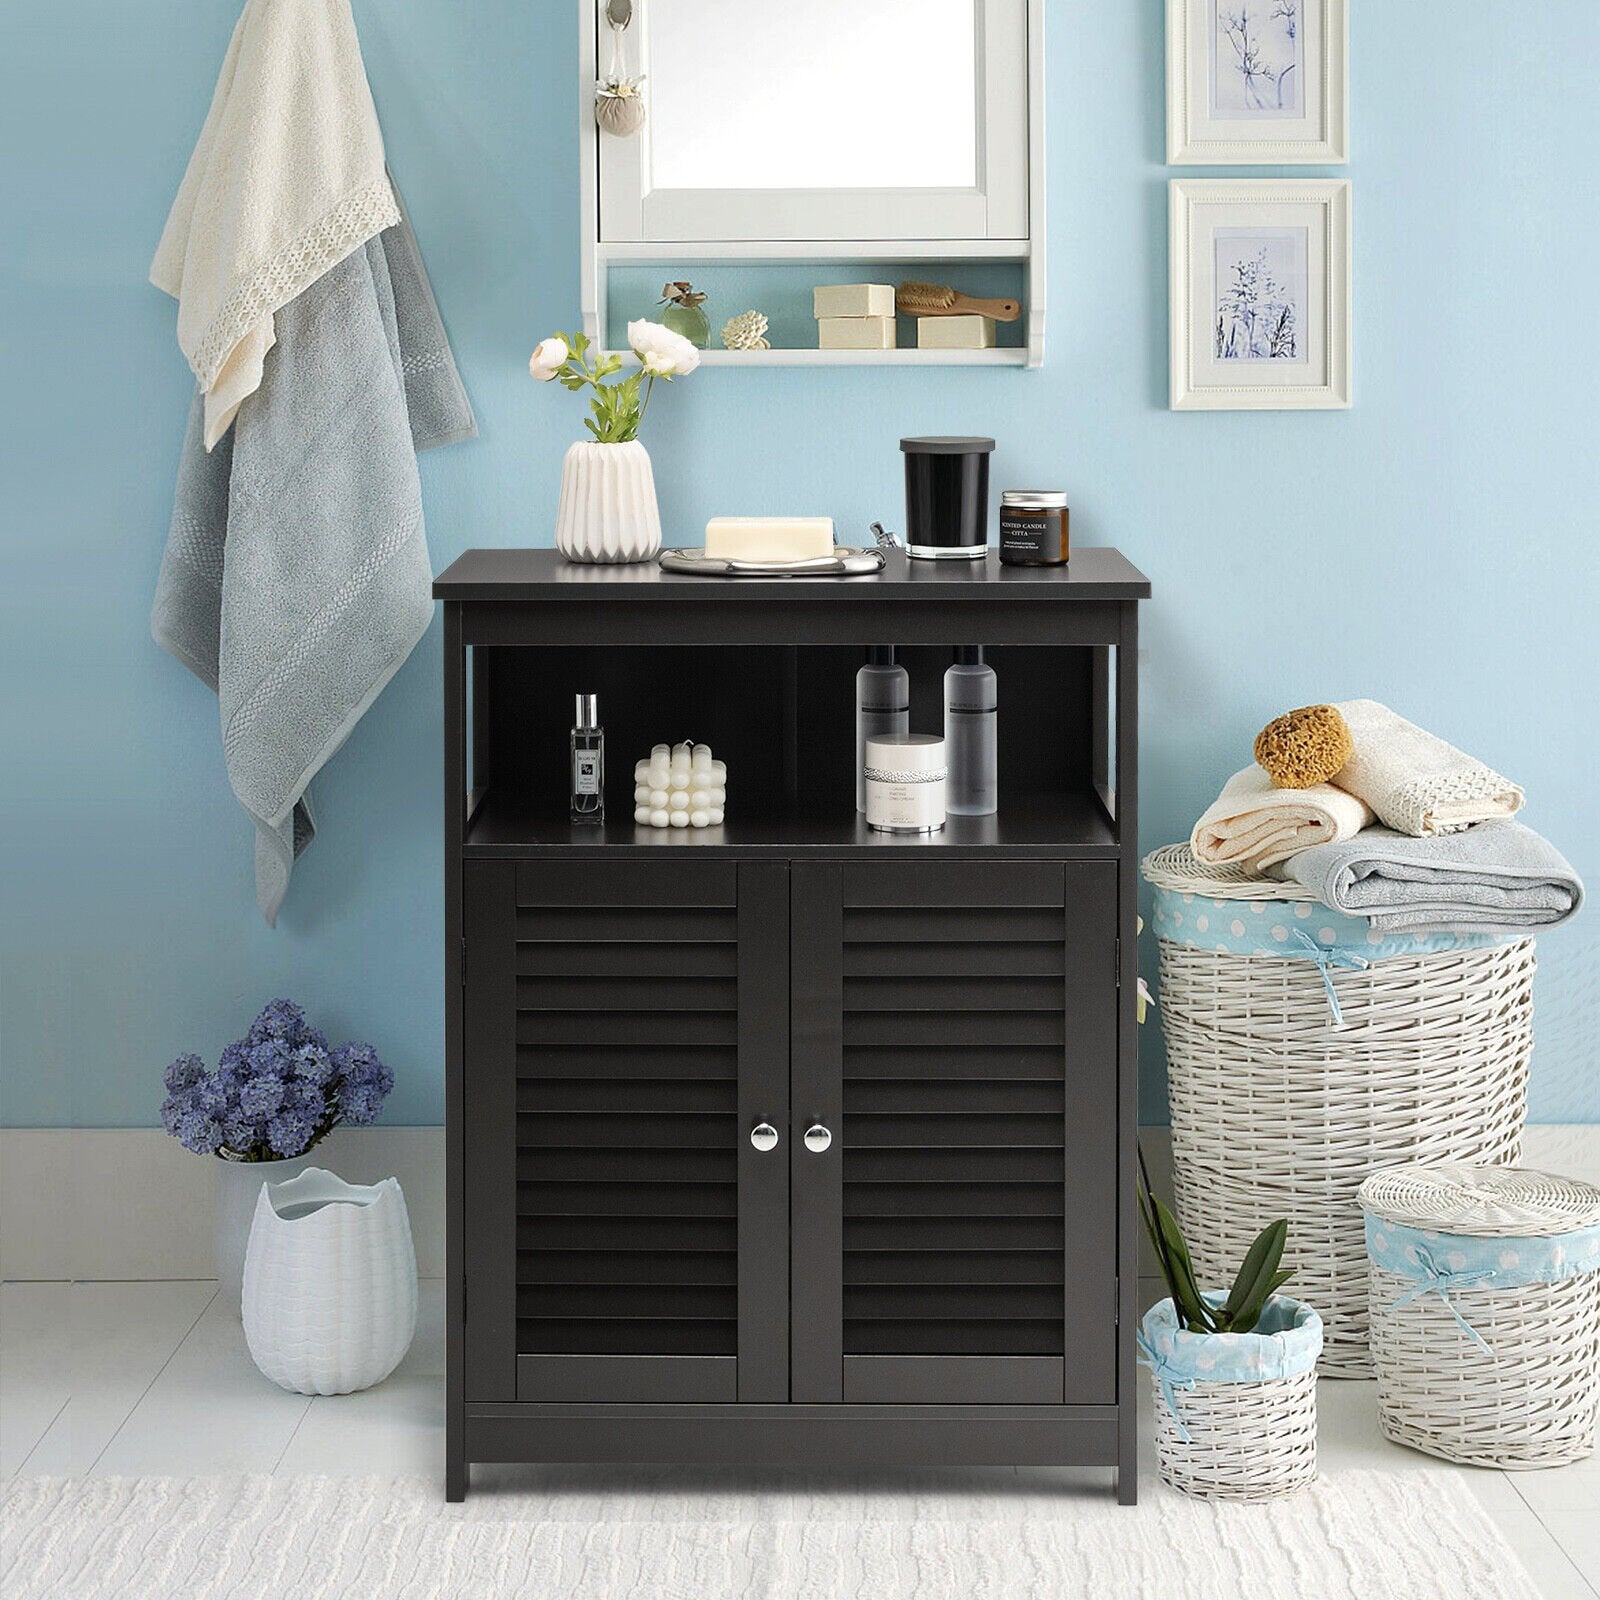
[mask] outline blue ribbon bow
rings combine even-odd
[[[1487,1354],[1493,1356],[1493,1350],[1467,1320],[1452,1298],[1453,1292],[1462,1288],[1492,1283],[1497,1275],[1492,1269],[1466,1270],[1458,1271],[1439,1266],[1426,1246],[1416,1245],[1415,1252],[1423,1277],[1413,1288],[1402,1293],[1393,1303],[1391,1309],[1397,1309],[1429,1293],[1437,1293],[1463,1332]]]
[[[1177,1390],[1193,1390],[1196,1380],[1178,1370],[1152,1346],[1141,1328],[1134,1334],[1140,1362],[1150,1370],[1160,1385],[1163,1396],[1176,1425],[1181,1440],[1185,1445],[1192,1442],[1177,1401]]]
[[[1343,1012],[1331,976],[1331,968],[1335,966],[1351,970],[1366,970],[1370,964],[1367,959],[1351,952],[1325,946],[1310,938],[1303,929],[1297,927],[1292,930],[1303,949],[1317,965],[1324,984],[1330,1011],[1336,1028],[1345,1027]]]

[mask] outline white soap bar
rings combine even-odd
[[[851,318],[893,316],[895,311],[895,289],[893,285],[868,283],[819,286],[814,288],[814,317],[818,319],[845,317]]]
[[[853,317],[825,317],[818,320],[818,348],[826,350],[884,350],[896,348],[896,320],[891,314]]]
[[[793,561],[830,557],[835,549],[834,521],[827,517],[715,517],[706,524],[705,556],[712,559],[758,562]]]
[[[987,316],[966,314],[946,317],[918,317],[918,349],[984,349],[996,347],[996,320]]]

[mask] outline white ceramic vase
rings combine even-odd
[[[282,1182],[298,1175],[308,1167],[312,1159],[309,1153],[294,1158],[262,1162],[239,1162],[217,1159],[214,1228],[216,1267],[220,1301],[237,1318],[240,1314],[244,1262],[256,1206],[264,1183]]]
[[[653,559],[661,547],[661,526],[650,458],[642,443],[636,440],[623,443],[577,442],[570,446],[564,458],[555,540],[558,550],[570,561],[596,564],[641,562]]]
[[[366,1389],[387,1377],[404,1356],[414,1336],[417,1311],[416,1263],[407,1210],[400,1186],[392,1176],[371,1187],[351,1185],[320,1168],[310,1167],[296,1179],[266,1186],[258,1200],[244,1269],[243,1316],[245,1337],[253,1359],[263,1374],[284,1389],[304,1394],[331,1395]]]

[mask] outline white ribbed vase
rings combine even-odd
[[[661,548],[661,526],[650,458],[639,440],[613,444],[582,440],[570,446],[564,458],[555,540],[558,549],[569,561],[598,564],[643,562],[654,558]]]
[[[368,1388],[390,1375],[412,1343],[417,1315],[416,1264],[407,1210],[400,1186],[392,1176],[373,1186],[354,1186],[314,1166],[288,1182],[264,1186],[257,1204],[243,1274],[243,1324],[249,1351],[262,1373],[282,1388],[305,1394],[340,1394]]]

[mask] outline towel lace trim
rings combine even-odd
[[[243,337],[262,320],[289,302],[369,239],[400,221],[400,211],[387,175],[382,173],[373,183],[353,193],[267,262],[245,277],[228,296],[189,360],[203,391],[210,392],[224,363]]]
[[[1500,774],[1483,766],[1456,773],[1421,777],[1398,785],[1382,798],[1383,804],[1373,808],[1389,827],[1412,836],[1462,831],[1472,824],[1467,821],[1453,823],[1437,821],[1432,814],[1444,803],[1510,801],[1510,811],[1518,810],[1517,787]]]

